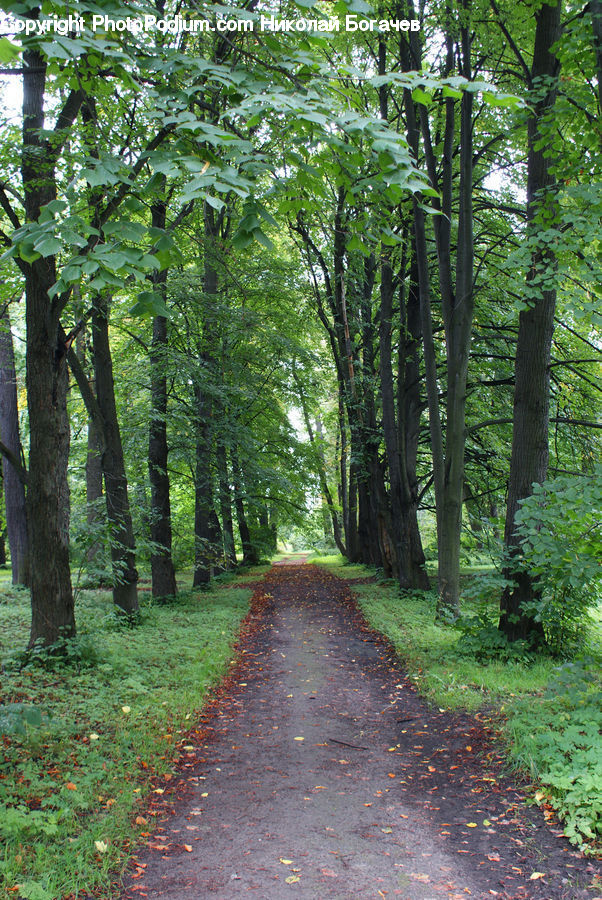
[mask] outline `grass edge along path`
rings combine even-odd
[[[197,722],[208,697],[234,662],[236,647],[252,621],[250,578],[261,577],[259,569],[233,582],[201,592],[183,591],[174,601],[163,605],[144,602],[140,625],[130,629],[116,622],[107,591],[84,592],[79,601],[80,634],[72,666],[56,668],[38,665],[17,668],[14,653],[24,646],[23,631],[30,604],[25,592],[7,590],[0,595],[0,622],[3,626],[0,713],[2,752],[0,759],[0,899],[43,900],[88,896],[111,896],[111,881],[126,865],[140,839],[153,832],[153,796],[162,794],[187,743],[186,735]],[[15,731],[5,713],[16,701],[41,713],[41,723],[25,724]]]
[[[376,582],[374,571],[365,566],[348,564],[339,556],[312,556],[308,562],[325,566],[340,578],[357,582],[352,589],[358,604],[370,627],[386,637],[407,668],[408,674],[423,697],[438,708],[487,713],[507,752],[507,765],[520,777],[531,782],[529,789],[534,802],[543,807],[544,816],[551,824],[558,816],[565,834],[574,845],[588,855],[602,858],[602,719],[600,659],[564,663],[546,656],[531,662],[519,659],[478,661],[467,654],[458,652],[458,631],[434,623],[435,595],[421,592],[408,592],[401,596],[397,584]],[[476,612],[468,601],[465,612]]]

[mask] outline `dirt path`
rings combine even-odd
[[[164,794],[161,828],[138,858],[139,867],[127,881],[123,900],[142,897],[196,900],[213,896],[222,900],[247,896],[277,900],[291,896],[308,900],[397,897],[407,900],[526,898],[576,900],[594,895],[585,889],[595,869],[544,823],[540,811],[523,809],[520,793],[499,777],[499,762],[483,725],[476,718],[432,711],[423,704],[382,642],[362,624],[344,583],[312,565],[272,568],[257,595],[269,594],[261,614],[243,646],[242,664],[207,718],[200,745],[186,751],[180,770],[180,799]]]

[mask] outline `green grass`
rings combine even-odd
[[[121,869],[142,833],[152,831],[152,817],[147,810],[147,798],[169,773],[188,732],[194,726],[208,690],[224,675],[232,655],[232,645],[249,605],[250,589],[236,586],[218,586],[206,592],[185,592],[170,605],[155,605],[147,598],[142,609],[141,624],[130,629],[115,621],[109,592],[87,591],[79,594],[76,610],[79,632],[71,666],[56,668],[31,664],[20,670],[14,662],[27,641],[30,614],[28,592],[5,585],[0,585],[0,657],[3,669],[0,702],[4,706],[3,751],[0,761],[0,898],[16,897],[15,886],[20,885],[18,896],[35,900],[55,900],[100,887],[103,896],[110,897],[110,874]],[[15,703],[30,705],[43,715],[41,724],[28,725]]]
[[[602,708],[601,704],[602,608],[596,607],[589,622],[581,661],[565,662],[544,655],[529,659],[519,654],[514,659],[478,659],[461,649],[458,630],[447,625],[434,624],[436,593],[412,592],[401,594],[396,584],[373,582],[352,587],[360,606],[372,628],[387,636],[419,690],[431,704],[441,708],[475,711],[484,708],[499,714],[500,735],[509,750],[508,763],[534,779],[534,796],[553,807],[564,821],[565,833],[577,845],[588,852],[599,853],[602,836]],[[462,572],[464,616],[484,612],[484,601],[472,599],[488,567],[473,567]],[[353,579],[371,574],[367,567],[346,564],[341,556],[321,556],[311,560],[328,568],[340,578]],[[490,590],[485,607],[492,621],[496,621],[497,595]]]

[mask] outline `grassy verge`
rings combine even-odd
[[[192,727],[207,691],[226,671],[240,624],[249,607],[250,589],[231,585],[200,593],[184,592],[169,606],[144,602],[140,625],[129,629],[116,621],[108,592],[82,592],[77,603],[78,634],[71,665],[54,668],[50,659],[18,668],[18,653],[26,644],[29,619],[28,592],[11,588],[0,584],[0,658],[3,664],[0,696],[0,739],[3,743],[0,759],[0,896],[47,900],[79,895],[86,890],[100,890],[101,896],[110,897],[109,874],[121,868],[140,835],[153,829],[145,801],[160,779],[167,776],[186,732]]]
[[[509,762],[533,778],[535,799],[555,809],[563,821],[566,835],[581,849],[599,854],[602,840],[602,707],[601,703],[602,617],[599,611],[592,619],[583,657],[568,664],[545,656],[530,659],[518,654],[513,658],[478,658],[478,644],[462,638],[456,628],[434,624],[435,594],[415,591],[401,595],[396,585],[373,583],[354,585],[353,590],[370,625],[388,637],[421,693],[436,706],[474,711],[483,707],[500,712],[501,735],[509,750]],[[488,615],[494,622],[496,597],[493,590],[488,603],[469,599],[482,572],[472,571],[463,574],[464,592],[463,615]],[[311,561],[328,567],[338,578],[353,579],[371,574],[366,567],[345,564],[341,556],[314,556]]]

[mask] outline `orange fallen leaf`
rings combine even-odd
[[[66,788],[69,790],[77,790],[77,786],[72,782],[71,781],[66,783]]]
[[[187,852],[192,852],[192,846],[187,844],[183,844],[184,848]]]
[[[140,815],[136,817],[135,822],[138,825],[144,825],[148,824],[147,819]]]
[[[533,872],[530,877],[530,880],[537,880],[545,877],[546,873],[540,872]]]

